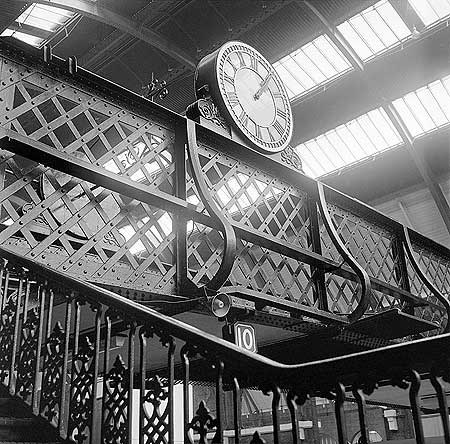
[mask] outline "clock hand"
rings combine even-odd
[[[262,94],[267,88],[268,84],[271,79],[273,75],[273,74],[271,71],[262,82],[258,90],[254,95],[254,99],[257,100],[259,99]]]

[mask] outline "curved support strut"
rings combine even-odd
[[[328,210],[323,184],[319,182],[317,182],[319,209],[328,233],[336,248],[343,258],[346,263],[348,263],[355,273],[358,279],[360,284],[358,292],[359,294],[359,299],[357,307],[348,315],[349,322],[353,322],[359,319],[365,312],[369,304],[369,297],[371,293],[371,284],[370,279],[367,273],[351,254],[343,242],[334,226],[332,219]]]
[[[431,281],[426,275],[417,261],[414,255],[413,249],[409,234],[409,228],[405,226],[403,228],[403,243],[408,257],[414,269],[419,277],[425,285],[430,292],[440,301],[445,308],[447,315],[447,322],[445,327],[442,333],[446,333],[450,332],[450,303],[447,299],[435,285]]]
[[[196,125],[194,121],[187,119],[187,148],[189,161],[192,171],[192,175],[201,200],[211,217],[217,220],[223,226],[223,233],[224,245],[221,263],[216,273],[209,283],[201,288],[207,291],[216,291],[220,289],[228,278],[232,270],[236,254],[236,237],[234,229],[232,225],[222,212],[215,202],[205,181],[198,154],[198,147],[196,137]]]

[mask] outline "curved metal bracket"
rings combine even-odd
[[[223,229],[224,246],[221,263],[217,272],[208,284],[200,287],[206,291],[216,291],[220,289],[228,278],[232,270],[236,254],[236,236],[233,226],[223,214],[220,208],[216,205],[204,178],[198,154],[198,148],[196,136],[196,125],[194,121],[187,119],[187,147],[189,163],[192,169],[192,175],[201,199],[211,217],[215,219],[222,225]]]
[[[442,333],[446,333],[450,332],[450,303],[444,295],[440,291],[430,280],[425,274],[414,256],[412,245],[409,234],[409,228],[403,225],[403,244],[406,250],[407,255],[414,269],[420,278],[427,288],[442,304],[445,308],[447,315],[447,322],[445,327]]]
[[[323,184],[317,181],[318,199],[319,209],[323,219],[325,226],[330,237],[334,244],[346,263],[348,263],[355,273],[359,281],[360,285],[358,290],[359,296],[359,301],[357,306],[351,313],[347,315],[350,322],[353,322],[359,319],[365,312],[369,304],[369,297],[371,293],[371,286],[370,279],[367,273],[351,254],[341,239],[334,225],[329,212],[327,206]]]

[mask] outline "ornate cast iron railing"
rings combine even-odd
[[[311,396],[326,397],[334,401],[338,440],[340,444],[348,443],[344,410],[347,391],[352,392],[358,406],[361,443],[368,443],[366,397],[384,386],[395,386],[408,391],[417,443],[424,444],[419,392],[422,381],[430,380],[435,392],[446,441],[450,442],[448,409],[443,382],[450,382],[448,359],[442,354],[450,345],[450,334],[391,346],[344,357],[298,365],[284,365],[240,349],[232,344],[130,300],[58,272],[0,248],[1,267],[0,272],[1,306],[0,329],[0,381],[8,388],[11,395],[20,398],[36,416],[41,416],[52,425],[63,440],[79,443],[132,443],[134,438],[142,444],[183,442],[193,444],[192,432],[196,432],[199,442],[205,442],[208,434],[213,434],[212,442],[223,443],[225,434],[236,442],[262,443],[257,433],[252,439],[241,437],[241,388],[261,390],[272,397],[272,427],[274,444],[280,443],[280,399],[282,392],[288,401],[293,444],[299,444],[297,408]],[[190,390],[194,382],[210,384],[215,393],[215,405],[207,405],[202,401],[197,409],[191,406]]]
[[[441,246],[364,205],[301,174],[289,165],[281,164],[186,119],[78,67],[72,58],[68,64],[47,52],[44,60],[38,51],[3,39],[0,43],[0,170],[2,179],[0,191],[0,244],[72,276],[122,291],[132,298],[141,299],[152,293],[189,297],[210,296],[219,290],[250,300],[260,307],[270,305],[320,321],[320,325],[347,325],[364,316],[395,308],[436,324],[435,332],[446,330],[449,307],[447,300],[450,252]]]

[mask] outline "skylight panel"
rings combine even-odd
[[[378,108],[351,121],[325,133],[296,147],[297,154],[301,157],[305,173],[313,177],[319,177],[369,157],[377,153],[402,144],[403,140],[382,108]]]
[[[445,18],[450,15],[450,0],[409,0],[409,2],[413,8],[424,24],[426,26],[433,24],[440,20]]]
[[[35,36],[10,29],[6,29],[1,35],[3,37],[11,36],[16,38],[29,44],[35,46],[40,46],[43,42],[44,41],[42,38]]]
[[[45,43],[46,39],[33,34],[32,30],[35,28],[39,30],[47,31],[52,36],[64,26],[68,24],[76,15],[75,13],[59,8],[45,5],[31,4],[15,21],[16,28],[26,25],[28,27],[26,32],[22,32],[8,28],[0,36],[11,36],[37,47],[41,46]]]
[[[352,69],[351,65],[327,35],[322,35],[289,54],[274,64],[274,67],[282,79],[287,89],[288,94],[291,99],[299,96],[314,88],[327,82]]]
[[[446,125],[450,123],[450,75],[443,79],[431,83],[394,101],[393,104],[413,137],[417,137]]]
[[[352,17],[336,27],[353,48],[361,59],[365,61],[400,43],[411,35],[411,32],[398,14],[388,0],[382,0],[377,3]]]

